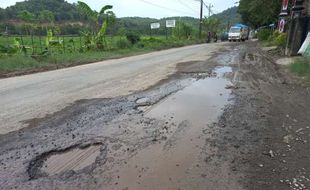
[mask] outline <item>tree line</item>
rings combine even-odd
[[[282,0],[240,0],[239,9],[238,11],[241,15],[243,21],[248,24],[254,28],[257,28],[278,22],[279,16],[281,10]]]

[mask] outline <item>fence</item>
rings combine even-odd
[[[26,53],[26,55],[39,55],[46,51],[47,45],[47,36],[21,35],[8,35],[4,34],[0,36],[0,46],[5,47],[12,47],[18,43],[22,47],[24,47],[24,51],[20,53]],[[85,42],[83,37],[78,35],[61,35],[57,36],[54,36],[52,41],[48,43],[52,43],[54,42],[58,44],[48,46],[48,51],[53,54],[79,52],[84,48],[84,42]],[[107,45],[106,50],[109,50],[115,48],[116,40],[118,38],[111,36],[106,36],[106,41]]]

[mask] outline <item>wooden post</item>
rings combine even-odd
[[[34,54],[35,50],[34,42],[33,37],[33,33],[31,33],[31,37],[32,49],[32,56]]]
[[[40,32],[39,37],[40,49],[42,53],[43,51],[42,44],[42,40],[41,33]]]
[[[72,38],[73,45],[73,49],[74,53],[76,50],[75,45],[75,41],[73,36]]]
[[[64,54],[66,50],[65,43],[65,38],[66,37],[62,36],[63,42],[63,49],[64,53],[63,51]]]

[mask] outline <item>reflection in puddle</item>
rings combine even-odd
[[[96,159],[100,154],[100,145],[94,145],[83,149],[77,148],[71,150],[60,154],[56,154],[49,157],[44,163],[41,169],[44,172],[50,175],[60,174],[61,173],[72,170],[77,171],[85,168],[89,166],[94,163],[95,163]]]
[[[163,120],[166,124],[161,132],[167,140],[162,143],[157,143],[139,152],[124,166],[117,168],[119,178],[114,181],[112,186],[107,189],[146,189],[151,190],[159,189],[163,190],[174,189],[205,189],[208,183],[201,175],[206,172],[207,167],[206,163],[201,156],[201,151],[205,144],[205,138],[202,137],[202,131],[210,124],[216,122],[223,109],[229,102],[228,101],[231,91],[225,87],[232,84],[228,80],[222,77],[228,72],[232,72],[231,67],[220,67],[215,69],[216,77],[214,77],[198,80],[193,80],[191,84],[182,90],[169,96],[165,99],[147,110],[145,116],[151,118]]]
[[[173,95],[170,96],[159,104],[155,105],[146,115],[148,117],[162,119],[173,117],[175,122],[179,123],[185,120],[189,121],[192,124],[202,124],[208,123],[209,119],[218,116],[218,111],[220,111],[223,106],[226,105],[231,91],[225,89],[226,86],[231,84],[228,80],[223,78],[206,78],[208,79],[199,80],[194,82],[189,86]],[[221,77],[227,72],[231,72],[231,67],[223,67],[216,70],[217,76]]]

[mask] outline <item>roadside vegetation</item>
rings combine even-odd
[[[289,65],[289,70],[299,76],[304,78],[308,81],[310,82],[310,57],[302,57],[295,59],[295,62],[293,64]]]
[[[281,49],[284,49],[286,45],[287,34],[285,33],[279,33],[278,31],[274,31],[270,29],[262,29],[257,33],[257,37],[259,41],[264,45],[262,46],[276,46]]]
[[[281,4],[283,2],[279,0],[262,0],[258,1],[250,0],[240,0],[239,10],[238,11],[241,15],[242,20],[253,28],[258,29],[257,36],[258,40],[262,43],[263,46],[276,46],[283,51],[286,44],[286,33],[280,33],[274,30],[276,26],[269,26],[272,24],[277,24],[278,22]]]
[[[156,50],[162,50],[164,49],[200,43],[201,42],[197,39],[180,40],[175,37],[171,37],[166,40],[164,36],[152,37],[139,37],[139,39],[133,40],[129,34],[128,38],[119,36],[111,38],[107,38],[107,48],[103,50],[90,49],[89,42],[85,43],[84,38],[82,44],[81,48],[77,47],[74,49],[71,43],[67,43],[65,49],[62,44],[52,45],[47,51],[47,47],[40,55],[31,55],[32,48],[27,49],[18,45],[12,45],[10,49],[0,50],[2,53],[0,56],[0,76],[7,73],[18,72],[23,72],[31,70],[35,71],[38,70],[46,70],[77,65],[99,61],[109,59],[118,58],[150,52]],[[78,44],[79,38],[73,39]],[[40,51],[40,47],[35,51]],[[30,55],[26,52],[29,51]]]
[[[7,17],[10,18],[11,12],[15,12],[23,7],[29,9],[17,12],[17,16],[11,19],[16,19],[21,22],[23,27],[20,27],[20,23],[16,24],[12,31],[8,30],[0,33],[0,77],[4,77],[13,75],[65,67],[99,61],[108,59],[117,58],[145,53],[153,51],[195,44],[205,41],[198,38],[198,32],[194,25],[186,21],[192,21],[189,19],[181,21],[180,17],[175,28],[169,28],[163,31],[159,30],[155,30],[150,33],[150,21],[142,30],[140,24],[131,29],[123,27],[113,11],[113,7],[110,5],[103,6],[99,12],[93,10],[86,4],[80,1],[76,4],[72,5],[62,0],[52,1],[48,0],[43,2],[36,0],[30,0],[25,2],[17,3],[14,9],[10,7],[2,11],[2,16],[0,13],[0,20]],[[62,20],[57,16],[62,15],[48,10],[32,9],[37,3],[41,3],[43,7],[48,8],[46,2],[72,10],[63,20],[76,20],[81,16],[83,22],[77,34],[65,35],[67,31],[63,33],[64,25],[55,23]],[[142,32],[136,31],[139,27]],[[118,26],[117,32],[114,28]]]
[[[200,37],[198,32],[199,24],[199,19],[188,17],[174,17],[159,19],[133,17],[119,18],[114,14],[112,5],[106,5],[101,8],[99,12],[93,10],[85,3],[81,1],[71,4],[63,0],[27,0],[29,1],[19,2],[15,5],[4,9],[0,9],[0,77],[16,75],[78,65],[93,62],[145,53],[153,51],[202,43],[207,41],[208,31],[213,34],[227,31],[227,17],[232,22],[239,22],[241,17],[237,12],[238,8],[234,7],[213,16],[204,18],[202,34]],[[176,24],[175,28],[165,28],[165,21],[171,19],[176,20]],[[153,30],[150,29],[150,24],[155,22],[160,23],[161,27]]]

